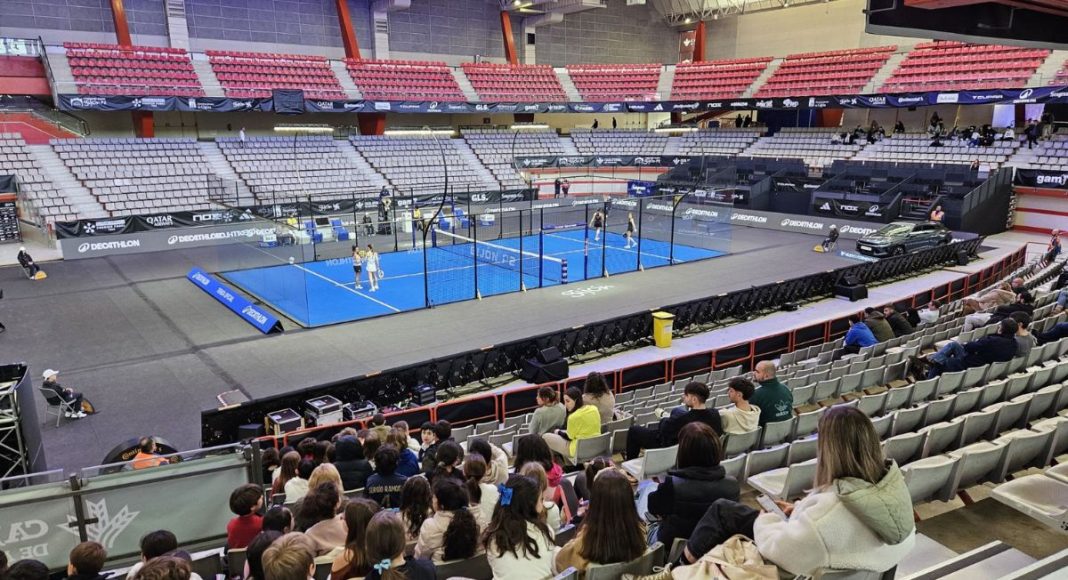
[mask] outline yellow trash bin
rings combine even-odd
[[[667,312],[652,312],[653,320],[653,335],[656,346],[660,348],[669,348],[672,342],[673,320],[675,316]]]

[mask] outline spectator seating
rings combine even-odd
[[[655,133],[640,129],[575,129],[571,130],[571,138],[579,153],[586,155],[636,155],[641,156],[662,155],[668,141],[668,135]]]
[[[739,98],[766,69],[772,57],[759,57],[757,58],[720,60],[690,63],[680,63],[676,66],[671,95],[671,99],[724,99]]]
[[[347,96],[330,67],[328,60],[321,56],[225,51],[207,50],[207,55],[213,71],[223,88],[227,96],[239,98],[266,98],[271,96],[273,89],[303,89],[307,98],[345,100]]]
[[[918,44],[905,58],[879,90],[883,92],[937,91],[946,90],[969,90],[995,88],[1024,87],[1037,69],[1049,55],[1049,50],[996,45],[977,45],[958,42],[937,41]]]
[[[105,95],[181,96],[196,97],[205,95],[187,51],[177,48],[138,46],[122,47],[118,45],[68,42],[63,44],[69,64],[80,94]]]
[[[518,133],[511,131],[500,131],[488,129],[471,128],[462,130],[464,138],[483,164],[487,167],[504,188],[520,188],[526,185],[513,164],[514,157],[525,156],[564,155],[566,152],[560,139],[553,130],[525,130]]]
[[[805,95],[851,94],[860,92],[886,62],[897,47],[892,45],[814,53],[789,54],[768,80],[756,93],[755,97],[783,97]]]
[[[566,67],[571,80],[579,92],[583,101],[595,102],[618,101],[658,101],[657,88],[662,66],[655,64],[626,64],[622,65],[602,64],[583,64],[581,65],[570,65]]]
[[[467,188],[475,190],[499,188],[499,184],[487,176],[485,170],[477,165],[477,158],[473,159],[464,156],[457,145],[458,140],[423,137],[369,136],[352,136],[351,140],[354,146],[374,168],[381,173],[395,186],[399,188],[401,194],[420,193],[431,190],[439,192],[444,180],[441,149],[443,145],[447,164],[449,186],[461,191]]]
[[[466,101],[466,98],[448,66],[443,62],[431,61],[377,60],[364,60],[346,59],[345,63],[351,77],[365,98],[375,100],[413,100]]]
[[[20,209],[26,219],[34,222],[38,216],[48,223],[78,219],[77,211],[55,186],[32,155],[18,134],[10,133],[0,133],[0,174],[12,174],[18,178],[21,190],[33,204],[32,209],[24,205]]]
[[[682,134],[678,152],[682,155],[738,155],[757,140],[761,133],[762,129],[744,129],[720,128],[703,130]]]
[[[850,159],[864,147],[860,141],[854,145],[831,143],[832,136],[839,131],[835,129],[802,129],[785,129],[773,136],[760,138],[740,154],[749,157],[800,158],[810,167],[822,167],[837,159]]]
[[[1057,85],[1062,85],[1068,83],[1068,61],[1067,59],[1055,75],[1054,79],[1052,84]]]
[[[319,197],[336,193],[348,197],[361,192],[376,196],[380,188],[386,182],[377,174],[368,172],[366,167],[345,156],[341,148],[349,145],[345,143],[339,143],[329,136],[293,137],[267,137],[249,138],[243,145],[238,138],[218,138],[217,143],[227,160],[259,200],[290,200],[313,195]]]
[[[1017,167],[1050,171],[1068,171],[1068,135],[1054,135],[1050,141],[1040,141],[1034,149],[1029,149],[1025,146],[1021,146],[1009,160],[1009,164]]]
[[[545,65],[521,65],[478,63],[463,63],[462,69],[482,101],[564,101],[568,100],[552,67]]]
[[[1003,142],[997,141],[990,147],[969,147],[966,141],[945,140],[942,147],[930,148],[931,137],[925,134],[898,134],[867,146],[853,158],[857,160],[897,161],[951,164],[969,164],[974,160],[989,164],[993,170],[1006,162],[1019,146],[1019,142]]]
[[[220,182],[211,170],[193,139],[175,138],[135,139],[131,138],[109,139],[92,139],[76,140],[53,140],[52,147],[77,179],[85,185],[112,216],[119,216],[191,210],[195,211],[209,208],[208,198],[217,192]]]

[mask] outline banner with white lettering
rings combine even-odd
[[[1017,168],[1014,175],[1014,184],[1028,187],[1032,187],[1056,189],[1068,189],[1068,171],[1049,171]]]
[[[186,275],[188,279],[247,322],[265,334],[282,332],[282,326],[278,319],[256,306],[232,289],[219,281],[199,268],[194,268]]]

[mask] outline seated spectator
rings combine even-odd
[[[366,459],[363,446],[356,437],[345,436],[338,439],[335,446],[335,460],[334,464],[340,475],[344,490],[355,490],[363,488],[367,485],[367,481],[373,470],[370,462]]]
[[[246,555],[245,578],[248,580],[266,580],[263,570],[262,561],[262,556],[265,550],[275,541],[284,535],[284,533],[276,530],[265,530],[254,538],[249,544],[246,550]],[[231,571],[231,576],[236,575],[236,571]]]
[[[439,478],[433,485],[434,497],[433,501],[434,515],[423,522],[414,550],[415,557],[429,559],[436,563],[471,558],[482,551],[477,542],[481,532],[480,511],[469,507],[469,499],[465,488],[452,478]]]
[[[1015,338],[1018,348],[1016,354],[1017,357],[1027,357],[1038,342],[1037,337],[1030,333],[1028,328],[1032,320],[1030,314],[1020,311],[1011,314],[1010,318],[1016,321],[1018,325],[1018,329]]]
[[[487,465],[487,470],[481,482],[495,486],[501,484],[508,479],[508,455],[500,448],[489,443],[484,437],[472,437],[467,440],[467,449],[469,453],[477,453],[484,459]]]
[[[895,337],[899,337],[908,335],[914,333],[915,329],[908,319],[903,311],[893,305],[887,305],[883,307],[883,313],[887,321],[891,327]]]
[[[329,441],[319,440],[315,444],[312,454],[312,460],[316,466],[330,461],[333,456],[334,452],[333,444]]]
[[[331,567],[331,577],[340,579],[361,578],[370,571],[372,562],[366,555],[367,527],[374,514],[378,512],[380,508],[376,502],[366,499],[357,499],[348,503],[345,509],[343,519],[347,531],[344,547],[335,558]]]
[[[685,426],[680,433],[676,469],[670,471],[664,481],[648,497],[648,512],[660,518],[659,522],[651,524],[649,532],[649,543],[661,542],[666,546],[670,546],[676,538],[689,538],[701,517],[717,499],[739,500],[740,488],[736,478],[727,475],[720,463],[723,457],[723,449],[718,435],[705,424],[692,423]]]
[[[307,493],[309,486],[309,479],[316,468],[315,464],[310,460],[300,460],[297,470],[297,476],[286,481],[283,491],[286,497],[286,502],[291,503],[299,500]]]
[[[1060,229],[1053,229],[1051,233],[1051,238],[1047,246],[1046,252],[1043,257],[1043,264],[1046,265],[1052,264],[1059,256],[1062,250],[1062,244],[1060,238]]]
[[[387,426],[385,416],[381,413],[375,413],[371,419],[371,426],[370,431],[376,434],[380,441],[385,442],[391,430],[389,426]]]
[[[551,578],[556,548],[553,542],[554,533],[539,513],[540,495],[537,485],[531,478],[520,475],[511,475],[506,483],[502,485],[500,503],[493,512],[482,538],[482,544],[495,579],[516,580]]]
[[[50,572],[48,567],[43,563],[37,560],[31,559],[23,559],[13,563],[7,568],[4,576],[4,580],[50,580]]]
[[[770,422],[779,422],[793,418],[793,396],[791,391],[781,382],[776,377],[777,370],[775,364],[769,360],[757,362],[752,375],[759,385],[749,400],[750,404],[760,409],[759,424],[762,426]]]
[[[251,484],[245,484],[235,489],[228,500],[230,509],[237,517],[231,519],[227,526],[227,548],[232,549],[245,548],[252,538],[261,531],[263,518],[258,514],[263,504],[263,490],[259,485]]]
[[[931,300],[924,309],[917,312],[917,314],[920,323],[915,327],[920,328],[933,325],[938,321],[941,304],[937,301]]]
[[[815,485],[807,497],[795,503],[778,502],[788,518],[784,520],[776,514],[760,512],[742,504],[720,499],[712,505],[699,522],[684,551],[684,561],[694,562],[712,548],[738,532],[752,538],[764,558],[792,575],[814,575],[825,569],[886,571],[900,563],[912,550],[915,540],[912,502],[901,471],[883,456],[879,438],[870,420],[859,409],[843,406],[829,408],[820,420]]]
[[[71,580],[102,580],[109,575],[100,575],[107,559],[107,552],[102,544],[92,541],[78,543],[69,554],[69,562],[67,566],[67,577]]]
[[[588,374],[585,382],[582,397],[584,405],[591,405],[598,409],[600,416],[601,425],[605,425],[614,419],[614,412],[615,398],[605,378],[601,373],[595,371]]]
[[[867,307],[865,311],[864,323],[869,327],[878,342],[885,342],[893,339],[895,335],[893,330],[886,318],[882,312],[871,307]]]
[[[436,580],[437,573],[433,563],[424,559],[409,559],[405,557],[407,543],[405,538],[404,525],[398,515],[391,511],[384,510],[375,514],[368,526],[366,547],[368,560],[373,563],[371,571],[365,576],[365,580]]]
[[[894,134],[902,134],[906,132],[905,124],[899,120],[895,123]]]
[[[420,464],[417,454],[407,445],[411,439],[407,436],[407,431],[398,428],[394,426],[389,437],[387,438],[387,442],[395,447],[399,452],[396,473],[405,477],[411,477],[420,473]]]
[[[1062,322],[1054,325],[1053,327],[1046,331],[1037,335],[1038,344],[1041,345],[1051,342],[1055,342],[1063,338],[1068,337],[1068,322]]]
[[[138,443],[138,451],[134,458],[130,463],[132,469],[137,470],[145,469],[165,465],[170,463],[169,459],[161,456],[158,452],[158,448],[155,440],[151,437],[142,437]]]
[[[262,520],[261,527],[261,531],[277,531],[283,534],[293,531],[294,523],[294,519],[291,510],[284,506],[274,506],[268,509]]]
[[[930,364],[927,373],[927,378],[933,378],[945,372],[955,372],[995,362],[1006,362],[1015,357],[1018,347],[1015,337],[1018,327],[1017,322],[1010,318],[1000,321],[998,332],[964,344],[952,340],[938,351],[928,356],[927,360]]]
[[[448,422],[442,421],[437,422],[425,422],[422,426],[420,432],[422,444],[419,454],[419,458],[423,473],[428,475],[432,473],[437,464],[435,457],[439,444],[451,437],[451,426]]]
[[[17,260],[20,265],[26,272],[29,277],[35,278],[39,271],[40,273],[40,268],[36,263],[30,254],[29,254],[24,246],[21,246],[17,255]]]
[[[1068,289],[1063,289],[1058,292],[1056,300],[1056,305],[1052,313],[1057,314],[1064,311],[1068,306]]]
[[[544,434],[543,437],[551,450],[564,458],[574,458],[577,447],[579,439],[594,437],[600,434],[601,428],[601,416],[597,407],[584,404],[582,391],[575,387],[567,389],[564,399],[565,407],[569,413],[566,424],[566,429]]]
[[[307,580],[315,576],[315,545],[310,538],[302,534],[294,532],[285,535],[273,542],[263,553],[262,562],[265,577],[269,580]]]
[[[1003,282],[995,288],[988,291],[978,297],[979,310],[987,310],[1002,305],[1012,304],[1016,299],[1016,295],[1011,286],[1008,282]]]
[[[707,424],[718,433],[723,433],[722,421],[717,410],[706,408],[709,391],[705,384],[695,381],[687,384],[684,388],[682,402],[687,411],[679,413],[675,412],[661,419],[655,429],[639,425],[632,425],[628,430],[626,452],[626,459],[638,458],[642,449],[651,449],[669,447],[677,443],[680,430],[690,422],[701,422]]]
[[[312,436],[306,436],[297,443],[296,449],[301,456],[302,460],[314,461],[315,447],[317,440]]]
[[[570,521],[570,517],[565,516],[561,511],[561,506],[551,498],[545,497],[549,490],[548,479],[542,465],[536,462],[528,462],[520,469],[518,473],[535,481],[542,499],[538,509],[540,516],[553,531],[558,530]],[[561,502],[566,510],[567,502]]]
[[[558,402],[558,395],[556,389],[547,386],[539,388],[536,398],[538,407],[534,412],[528,427],[530,433],[541,435],[565,427],[566,411],[563,405]]]
[[[855,314],[848,317],[850,327],[844,338],[844,346],[843,351],[846,353],[857,354],[862,348],[875,345],[878,342],[871,330],[862,320],[861,316]]]
[[[305,535],[312,540],[316,556],[325,555],[336,549],[342,548],[345,544],[346,538],[346,531],[344,519],[338,512],[342,504],[342,499],[335,485],[325,482],[310,490],[304,500],[298,513],[299,519],[309,524],[305,529]]]
[[[483,457],[476,453],[468,453],[464,460],[463,466],[464,484],[469,496],[470,505],[479,509],[481,513],[481,521],[488,522],[491,517],[499,495],[496,485],[483,483],[487,470],[487,465]]]
[[[400,506],[400,495],[407,477],[396,473],[399,454],[396,447],[390,443],[380,447],[375,456],[375,471],[368,479],[366,485],[366,495],[385,509],[394,508]]]
[[[428,477],[432,485],[439,479],[444,478],[450,478],[462,484],[464,479],[461,469],[461,464],[464,454],[462,447],[454,441],[450,440],[446,440],[440,444],[435,455],[436,459],[436,464],[434,470]]]
[[[310,475],[307,481],[309,492],[319,487],[325,483],[332,485],[337,490],[337,496],[340,500],[344,500],[344,493],[343,486],[339,474],[334,466],[330,464],[324,464],[315,468]],[[311,527],[315,522],[307,517],[311,512],[305,512],[302,508],[305,495],[302,498],[296,501],[293,505],[296,527],[299,531],[304,531]]]
[[[280,466],[272,483],[271,490],[271,495],[284,493],[285,485],[291,480],[299,477],[298,469],[301,461],[299,453],[295,451],[289,451],[282,454]]]
[[[732,406],[728,408],[718,410],[722,423],[724,434],[739,434],[755,430],[759,426],[760,408],[749,403],[749,400],[755,392],[755,386],[748,380],[741,377],[734,377],[729,381],[727,393]]]
[[[1010,283],[1010,288],[1014,293],[1018,294],[1027,290],[1025,283],[1025,280],[1021,277],[1014,277]]]
[[[200,576],[192,572],[190,555],[181,551],[177,551],[172,555],[167,555],[156,558],[144,565],[135,576],[135,580],[191,580]]]
[[[562,466],[556,462],[553,453],[543,438],[533,434],[529,434],[521,437],[517,440],[513,463],[514,471],[522,473],[525,466],[530,463],[537,463],[542,469],[546,476],[547,487],[544,492],[544,499],[551,502],[560,509],[562,522],[570,521],[570,515],[576,513],[578,506],[578,499],[573,487],[568,480],[564,479]]]
[[[405,438],[407,448],[416,453],[421,452],[421,442],[412,438],[410,434],[410,429],[407,421],[397,421],[392,428],[402,432]]]
[[[646,549],[645,529],[637,513],[632,487],[629,482],[617,469],[606,469],[599,472],[592,483],[589,507],[573,539],[568,542],[558,552],[555,559],[557,571],[573,567],[583,574],[590,563],[609,564],[630,561],[642,555]]]
[[[1032,294],[1025,290],[1018,293],[1016,301],[1014,303],[997,307],[991,316],[988,322],[990,324],[997,323],[1016,312],[1023,312],[1033,317],[1034,311],[1034,299]]]
[[[421,476],[414,476],[407,479],[401,491],[399,511],[407,531],[407,542],[414,542],[418,538],[419,532],[425,520],[433,514],[432,503],[433,494],[428,480]]]
[[[160,530],[145,534],[140,541],[141,561],[134,564],[127,572],[126,580],[134,580],[142,568],[147,564],[177,551],[178,547],[178,542],[175,534],[167,530]],[[188,580],[202,580],[198,574],[192,573]]]
[[[261,451],[261,464],[263,468],[263,481],[273,482],[278,477],[281,460],[281,456],[277,448],[270,447]]]

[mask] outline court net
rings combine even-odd
[[[512,273],[548,282],[566,283],[568,279],[567,268],[567,260],[525,250],[506,246],[499,243],[488,242],[441,230],[434,228],[431,233],[433,247],[461,257],[477,267],[487,265]],[[540,248],[541,244],[532,240],[530,244]],[[518,238],[514,238],[519,243],[523,242]]]

